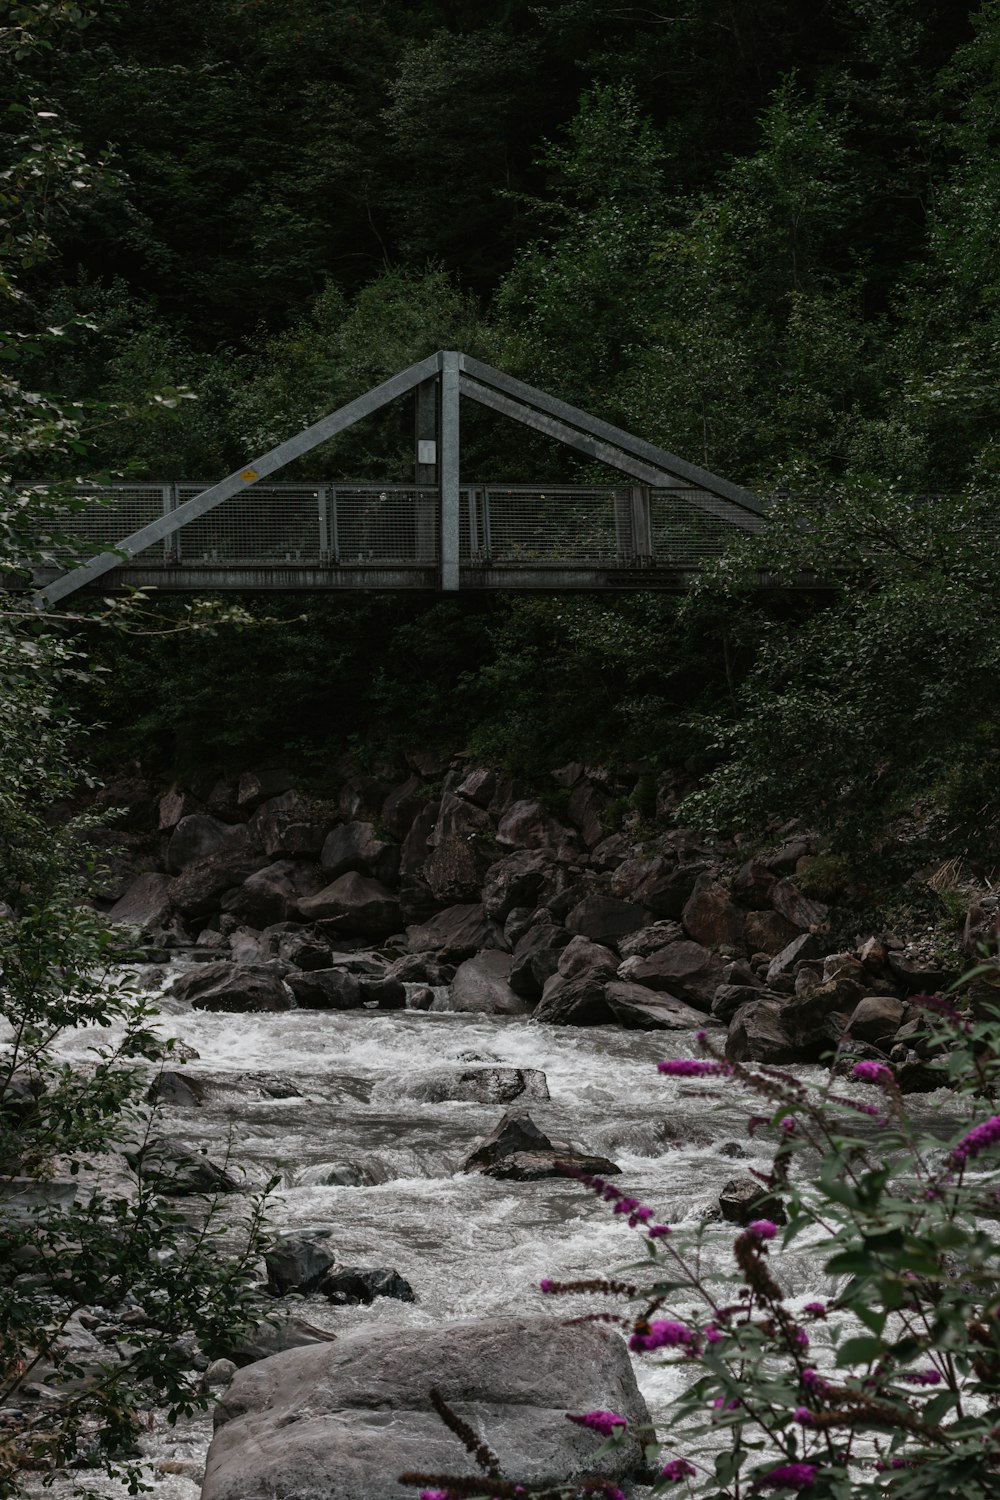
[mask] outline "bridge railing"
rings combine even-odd
[[[714,513],[707,491],[571,485],[490,484],[461,486],[459,553],[462,565],[495,568],[664,565],[691,569],[722,551],[734,534],[732,522]],[[295,564],[311,566],[429,566],[440,559],[439,497],[436,487],[392,484],[305,482],[255,484],[136,556],[141,567],[193,564]],[[126,483],[78,492],[92,498],[68,528],[86,542],[110,548],[146,524],[205,490],[209,483],[186,481],[169,483]],[[764,521],[748,515],[746,530],[758,530]]]

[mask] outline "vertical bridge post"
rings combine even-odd
[[[438,406],[439,382],[436,377],[420,383],[415,389],[414,436],[415,446],[414,478],[417,489],[438,488]],[[416,560],[422,562],[435,562],[437,555],[437,502],[435,496],[418,493],[415,498],[415,546]]]
[[[459,401],[460,397],[459,353],[446,351],[441,354],[440,436],[439,475],[441,525],[441,587],[443,591],[457,591],[459,587],[460,483]]]

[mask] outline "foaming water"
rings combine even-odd
[[[180,1071],[202,1096],[200,1105],[162,1105],[162,1132],[221,1161],[228,1154],[245,1168],[249,1187],[277,1174],[280,1184],[271,1201],[271,1228],[328,1225],[342,1265],[392,1266],[413,1285],[415,1303],[379,1299],[370,1307],[336,1307],[316,1296],[296,1303],[297,1314],[333,1331],[360,1326],[436,1326],[443,1321],[530,1312],[558,1317],[610,1309],[593,1295],[554,1300],[537,1291],[542,1277],[570,1280],[613,1274],[646,1257],[641,1236],[573,1181],[502,1182],[461,1171],[462,1161],[511,1106],[441,1099],[440,1077],[493,1066],[540,1069],[551,1097],[514,1101],[551,1137],[611,1158],[622,1170],[618,1182],[676,1228],[704,1229],[701,1254],[705,1276],[720,1283],[733,1272],[731,1227],[709,1221],[721,1188],[731,1177],[766,1168],[767,1158],[745,1130],[752,1103],[732,1081],[665,1078],[655,1070],[659,1057],[696,1055],[695,1034],[627,1032],[613,1028],[554,1028],[519,1019],[446,1014],[305,1011],[246,1015],[195,1011],[169,996],[161,1001],[160,1030],[195,1047],[200,1055]],[[636,1374],[656,1422],[688,1377],[684,1366],[638,1363]],[[207,1435],[205,1423],[150,1438],[150,1455],[183,1467]],[[793,1299],[822,1295],[804,1247],[782,1254],[781,1273]],[[150,1480],[161,1500],[195,1500],[197,1476],[153,1473]],[[66,1053],[81,1059],[94,1037],[79,1035],[67,1040]]]

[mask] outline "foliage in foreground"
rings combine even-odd
[[[761,1188],[760,1216],[736,1234],[733,1271],[727,1278],[706,1274],[701,1249],[704,1229],[688,1232],[653,1222],[653,1210],[602,1178],[572,1173],[639,1234],[644,1257],[611,1280],[540,1284],[548,1294],[596,1294],[628,1305],[626,1312],[586,1314],[623,1325],[633,1351],[682,1365],[689,1375],[661,1444],[639,1433],[658,1493],[738,1500],[763,1492],[825,1500],[988,1500],[1000,1486],[1000,1246],[991,1230],[1000,1196],[1000,1116],[986,1113],[1000,1078],[1000,1008],[988,1001],[1000,974],[995,958],[976,971],[966,997],[915,996],[927,1020],[920,1047],[931,1054],[956,1099],[946,1119],[927,1109],[916,1122],[906,1109],[891,1067],[877,1061],[836,1062],[828,1083],[813,1087],[781,1069],[727,1062],[701,1032],[702,1057],[661,1061],[660,1073],[678,1079],[724,1079],[744,1087],[768,1112],[751,1116],[748,1130],[775,1143],[772,1167]],[[515,1477],[500,1477],[487,1450],[466,1444],[490,1476],[408,1476],[425,1500],[527,1495]],[[806,1302],[783,1285],[782,1253],[806,1251],[824,1295]],[[610,1411],[568,1414],[614,1444],[625,1437],[625,1420]],[[619,1500],[620,1491],[604,1479],[547,1493],[600,1494]]]

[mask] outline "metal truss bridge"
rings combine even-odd
[[[217,483],[131,483],[78,492],[92,500],[70,526],[97,554],[72,567],[35,570],[36,604],[44,608],[83,588],[155,587],[158,591],[587,590],[682,590],[702,564],[725,548],[735,534],[761,531],[767,506],[750,492],[463,354],[442,351],[410,367]],[[544,434],[622,475],[618,485],[472,484],[460,479],[460,397],[465,397]],[[411,392],[415,410],[414,483],[268,482],[271,475],[382,406]]]

